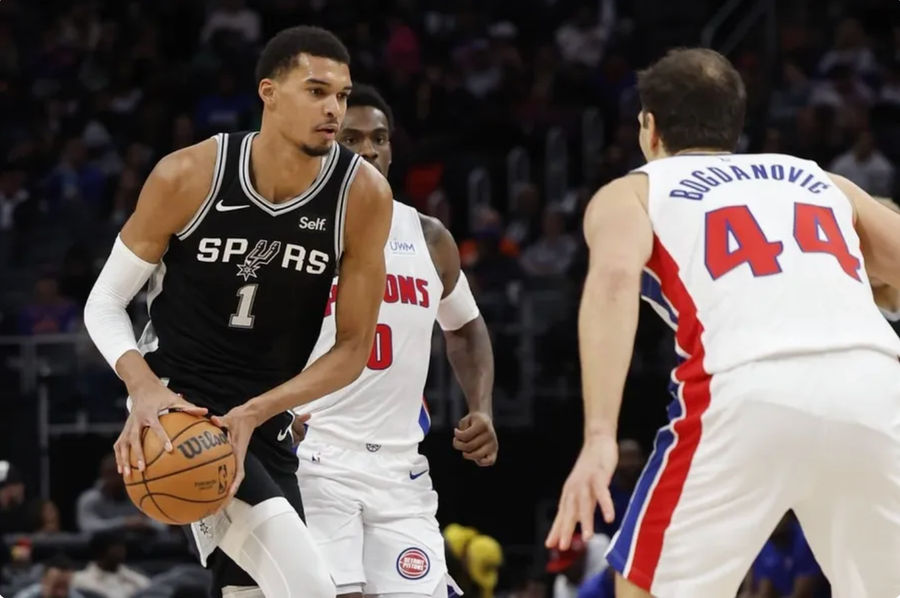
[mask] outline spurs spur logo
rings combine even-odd
[[[237,276],[243,277],[246,282],[251,278],[257,278],[257,272],[260,267],[271,262],[278,254],[281,248],[281,241],[276,241],[269,243],[265,240],[259,240],[252,251],[245,257],[243,263],[237,264],[238,270]]]

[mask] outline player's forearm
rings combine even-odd
[[[161,384],[160,380],[151,369],[142,355],[137,350],[129,350],[118,359],[115,364],[115,371],[125,384],[130,396],[135,397],[137,389],[149,384]]]
[[[284,383],[248,401],[244,407],[259,425],[274,416],[341,389],[357,379],[364,367],[371,350],[372,337],[365,338],[338,340],[332,349],[323,355],[298,375]]]
[[[638,319],[640,274],[621,270],[609,270],[598,268],[588,274],[579,312],[579,344],[585,417],[585,438],[596,435],[615,436],[625,381],[630,364]]]
[[[494,362],[490,337],[483,318],[481,315],[457,330],[444,332],[448,359],[466,398],[469,412],[478,411],[492,415],[492,393],[494,378]]]

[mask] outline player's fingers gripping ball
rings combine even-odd
[[[229,493],[236,471],[236,460],[225,432],[204,417],[176,411],[162,415],[159,420],[173,446],[173,452],[165,452],[163,441],[147,427],[141,431],[143,449],[146,465],[143,472],[138,471],[136,462],[131,464],[132,474],[126,481],[127,493],[136,506],[149,517],[166,524],[181,525],[197,521],[217,511],[230,498]]]

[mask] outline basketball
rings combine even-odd
[[[226,501],[236,470],[235,456],[224,431],[205,418],[181,412],[171,412],[161,416],[160,421],[173,445],[173,452],[167,453],[158,435],[146,427],[142,432],[142,443],[146,466],[141,473],[133,461],[131,478],[126,480],[126,490],[133,503],[146,515],[160,522],[173,525],[189,524],[212,514]]]

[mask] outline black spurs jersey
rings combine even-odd
[[[344,220],[348,193],[361,159],[336,143],[322,161],[321,172],[307,190],[296,197],[276,205],[266,200],[253,187],[249,171],[251,142],[257,133],[217,134],[218,154],[210,193],[186,227],[172,238],[164,257],[149,281],[148,298],[150,321],[139,344],[151,369],[188,400],[222,412],[292,378],[303,369],[319,335],[332,282],[342,252]]]

